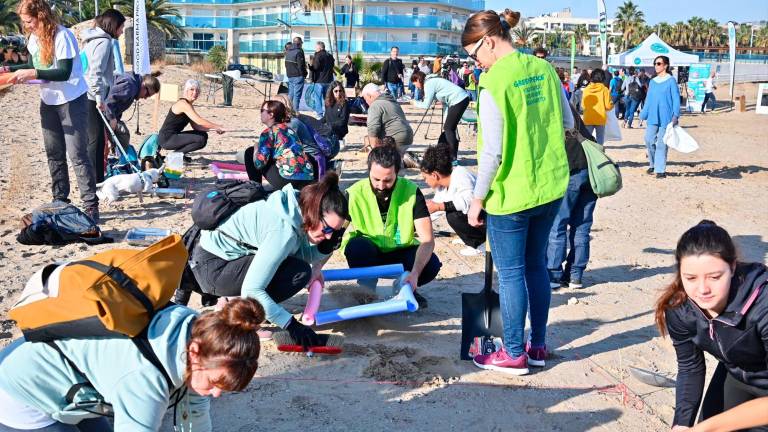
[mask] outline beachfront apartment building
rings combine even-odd
[[[295,0],[169,0],[181,14],[180,24],[187,33],[185,40],[169,40],[166,48],[171,52],[206,52],[215,45],[226,46],[230,62],[249,64],[278,72],[282,71],[282,57],[285,43],[297,36],[304,38],[304,48],[308,55],[314,50],[315,42],[324,41],[327,49],[331,47],[325,25],[327,19],[332,32],[330,7],[325,12],[308,10],[305,3]],[[461,53],[460,36],[467,18],[474,12],[484,9],[484,0],[350,1],[336,0],[336,28],[340,54],[345,55],[351,42],[351,53],[363,53],[366,58],[382,60],[387,57],[392,46],[399,46],[401,57],[408,59],[420,55],[430,56]],[[353,6],[351,16],[349,10],[351,2]],[[349,32],[350,20],[353,28]]]
[[[578,26],[585,25],[588,33],[588,38],[583,41],[583,46],[582,50],[579,54],[587,56],[601,56],[601,49],[599,39],[599,21],[597,17],[591,18],[586,18],[574,17],[570,8],[564,8],[563,10],[525,19],[527,25],[534,29],[534,33],[538,36],[537,41],[543,41],[547,34],[572,34]],[[618,31],[614,28],[614,19],[608,18],[607,23],[608,47],[609,54],[615,53],[615,45],[611,41],[611,36],[622,36],[622,33]]]

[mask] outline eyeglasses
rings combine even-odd
[[[264,112],[268,113],[272,114],[271,113],[267,108],[264,108],[260,110],[262,111],[260,112],[264,113]]]
[[[333,93],[341,93],[341,89],[335,89],[334,88]]]
[[[662,62],[658,62],[654,63],[656,66],[662,66],[665,64]]]
[[[477,56],[477,54],[484,41],[486,37],[487,36],[483,36],[475,45],[472,50],[469,54],[469,57],[473,59],[474,61],[478,61]]]

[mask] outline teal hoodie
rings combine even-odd
[[[265,290],[281,263],[290,255],[311,264],[328,256],[319,252],[316,246],[311,244],[302,226],[303,221],[295,190],[289,183],[281,190],[274,192],[265,200],[245,205],[238,210],[215,230],[201,232],[200,246],[208,252],[228,261],[234,260],[250,254],[255,254],[253,261],[245,276],[241,292],[242,297],[254,298],[264,307],[267,320],[285,329],[292,315],[272,299]],[[256,251],[240,246],[221,232],[257,248]]]
[[[469,97],[468,93],[465,90],[449,81],[435,74],[431,74],[426,77],[424,85],[424,97],[422,102],[414,101],[414,106],[424,109],[429,109],[435,99],[439,100],[447,107],[455,105]]]
[[[199,315],[194,310],[180,306],[172,306],[158,313],[150,323],[148,338],[152,348],[170,376],[175,388],[169,390],[162,373],[142,355],[131,340],[125,337],[60,340],[56,342],[66,356],[85,374],[94,387],[114,409],[114,431],[156,432],[160,427],[172,393],[183,386],[186,367],[186,349],[193,321]],[[84,419],[98,416],[81,410],[67,411],[64,397],[73,385],[85,381],[58,352],[46,344],[26,342],[23,338],[15,341],[0,353],[0,389],[18,401],[37,409],[63,423],[75,424]],[[187,402],[182,401],[178,408],[177,422],[182,431],[212,431],[209,413],[209,397],[199,396],[189,389]]]

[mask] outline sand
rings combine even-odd
[[[660,338],[654,327],[652,309],[659,289],[671,279],[675,241],[684,230],[706,217],[725,226],[735,238],[745,259],[765,261],[768,248],[765,206],[768,199],[768,117],[755,115],[753,108],[749,111],[684,116],[681,123],[702,147],[694,154],[670,153],[669,177],[661,181],[647,175],[642,129],[624,130],[624,140],[607,144],[607,152],[621,166],[625,188],[615,196],[598,200],[591,246],[592,257],[581,290],[561,289],[553,294],[548,339],[552,355],[546,367],[521,378],[483,371],[458,358],[461,324],[461,292],[477,292],[483,284],[483,257],[462,257],[449,237],[437,238],[437,252],[444,265],[437,280],[421,289],[430,306],[424,311],[332,324],[321,330],[346,335],[346,352],[337,359],[278,353],[272,344],[265,342],[257,376],[244,392],[225,395],[212,403],[215,431],[372,430],[434,430],[667,431],[674,411],[674,390],[644,385],[628,374],[629,366],[669,373],[677,372],[670,340]],[[17,86],[0,94],[0,149],[0,281],[0,346],[20,335],[6,313],[33,271],[50,261],[79,259],[114,246],[71,245],[63,247],[22,246],[14,241],[21,215],[50,200],[50,184],[39,124],[37,88]],[[214,160],[233,161],[235,151],[253,143],[260,129],[257,109],[263,97],[246,86],[237,85],[233,109],[215,106],[203,95],[196,106],[203,116],[231,128],[251,127],[254,131],[213,136],[177,184],[189,189],[189,198],[214,180],[206,164]],[[101,209],[105,233],[121,239],[130,227],[162,227],[181,233],[190,225],[190,199],[126,198]],[[342,153],[344,185],[366,176],[361,142],[365,129],[353,126]],[[372,296],[351,285],[335,283],[323,298],[322,309],[368,302]],[[462,126],[462,158],[475,169],[474,136]],[[424,126],[417,134],[415,150],[435,142],[439,133],[436,115],[427,139]],[[193,73],[180,67],[167,66],[164,81],[181,84]],[[300,313],[306,301],[306,291],[283,304],[290,312]],[[141,130],[149,133],[151,102],[145,101],[141,108]],[[754,102],[755,86],[748,85],[737,89]],[[328,265],[344,268],[344,257],[337,253]],[[422,112],[406,107],[410,120],[417,122]],[[171,103],[163,102],[160,109],[161,122]],[[406,170],[407,177],[418,180],[418,171]],[[720,88],[717,97],[725,100],[728,90]],[[449,230],[443,218],[435,229]],[[132,136],[136,147],[146,135]],[[80,203],[74,185],[72,199]],[[167,417],[163,430],[172,430]],[[128,125],[134,131],[135,118]]]

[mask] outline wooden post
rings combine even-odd
[[[739,108],[739,112],[746,112],[746,99],[745,95],[741,95],[736,98],[738,101]]]

